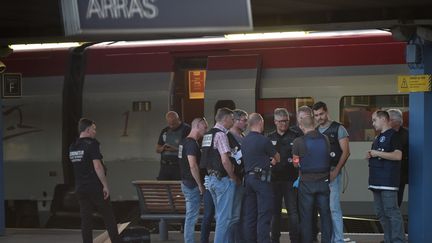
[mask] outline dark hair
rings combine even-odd
[[[243,117],[247,117],[246,118],[248,117],[248,113],[245,111],[240,109],[236,109],[234,110],[233,111],[234,119],[236,120],[240,120],[242,116]]]
[[[222,121],[225,117],[225,116],[232,115],[233,115],[233,111],[231,109],[224,107],[217,109],[217,113],[215,117],[215,120],[218,122]]]
[[[321,101],[317,102],[312,106],[312,108],[314,111],[318,110],[322,108],[325,111],[327,111],[327,107],[326,103],[325,103]]]
[[[378,110],[375,112],[377,117],[381,118],[385,118],[388,122],[390,119],[390,117],[388,112],[384,110]]]
[[[86,118],[82,118],[79,120],[78,127],[78,131],[79,133],[83,132],[88,128],[94,124],[96,123],[92,120]]]

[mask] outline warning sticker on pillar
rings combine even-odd
[[[96,39],[95,37],[104,37],[110,39],[128,39],[131,35],[137,37],[144,36],[147,34],[199,34],[243,32],[252,30],[252,17],[251,13],[250,0],[61,0],[61,4],[64,27],[66,36],[71,36],[92,37]]]
[[[405,75],[403,76],[398,76],[398,91],[401,92],[424,92],[431,91],[431,75]]]

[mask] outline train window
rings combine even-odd
[[[264,133],[266,134],[271,132],[275,130],[273,114],[275,108],[286,108],[290,114],[290,126],[296,125],[296,113],[298,108],[302,106],[306,105],[311,107],[314,102],[313,98],[309,97],[303,97],[301,98],[273,98],[259,99],[257,102],[257,112],[263,116],[265,123]]]
[[[378,109],[387,109],[394,108],[402,110],[404,122],[402,126],[408,127],[409,122],[408,117],[408,112],[409,102],[408,95],[378,95],[376,96],[346,96],[341,99],[340,106],[340,120],[346,128],[350,137],[350,141],[372,141],[376,135],[376,133],[372,126],[371,117],[372,113]]]

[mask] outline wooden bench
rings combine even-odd
[[[136,189],[138,194],[140,209],[140,218],[143,220],[159,220],[159,233],[161,241],[168,240],[168,233],[167,220],[181,220],[185,219],[186,205],[185,199],[181,189],[181,181],[166,181],[144,180],[137,180],[132,182]],[[201,205],[201,213],[202,211],[202,203]]]

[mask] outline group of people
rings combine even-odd
[[[206,118],[194,118],[190,126],[182,121],[176,112],[170,111],[166,114],[167,126],[160,134],[156,149],[161,155],[161,167],[157,180],[182,180],[181,188],[186,200],[186,214],[184,226],[184,242],[194,242],[194,233],[202,201],[204,205],[204,213],[201,226],[201,242],[209,242],[211,223],[215,218],[216,222],[214,242],[280,242],[282,201],[288,213],[291,242],[313,242],[318,235],[317,216],[319,211],[321,226],[321,242],[344,242],[342,212],[340,202],[341,172],[349,156],[349,136],[343,125],[330,119],[326,103],[318,102],[311,107],[303,106],[297,110],[297,125],[289,127],[290,116],[286,108],[275,108],[274,113],[275,131],[264,136],[264,118],[258,113],[249,114],[239,109],[221,108],[217,110],[214,127],[209,129]],[[407,182],[408,140],[408,131],[402,127],[403,123],[401,110],[392,109],[387,111],[379,110],[373,113],[372,120],[374,128],[380,132],[366,156],[369,161],[369,188],[373,193],[375,211],[383,227],[385,242],[405,242],[402,218],[399,207],[402,200],[404,187]],[[82,117],[78,125],[80,136],[70,147],[69,156],[74,168],[76,187],[81,210],[83,242],[92,242],[91,212],[95,207],[102,215],[112,242],[121,242],[110,203],[106,172],[96,136],[96,125],[94,121]]]

